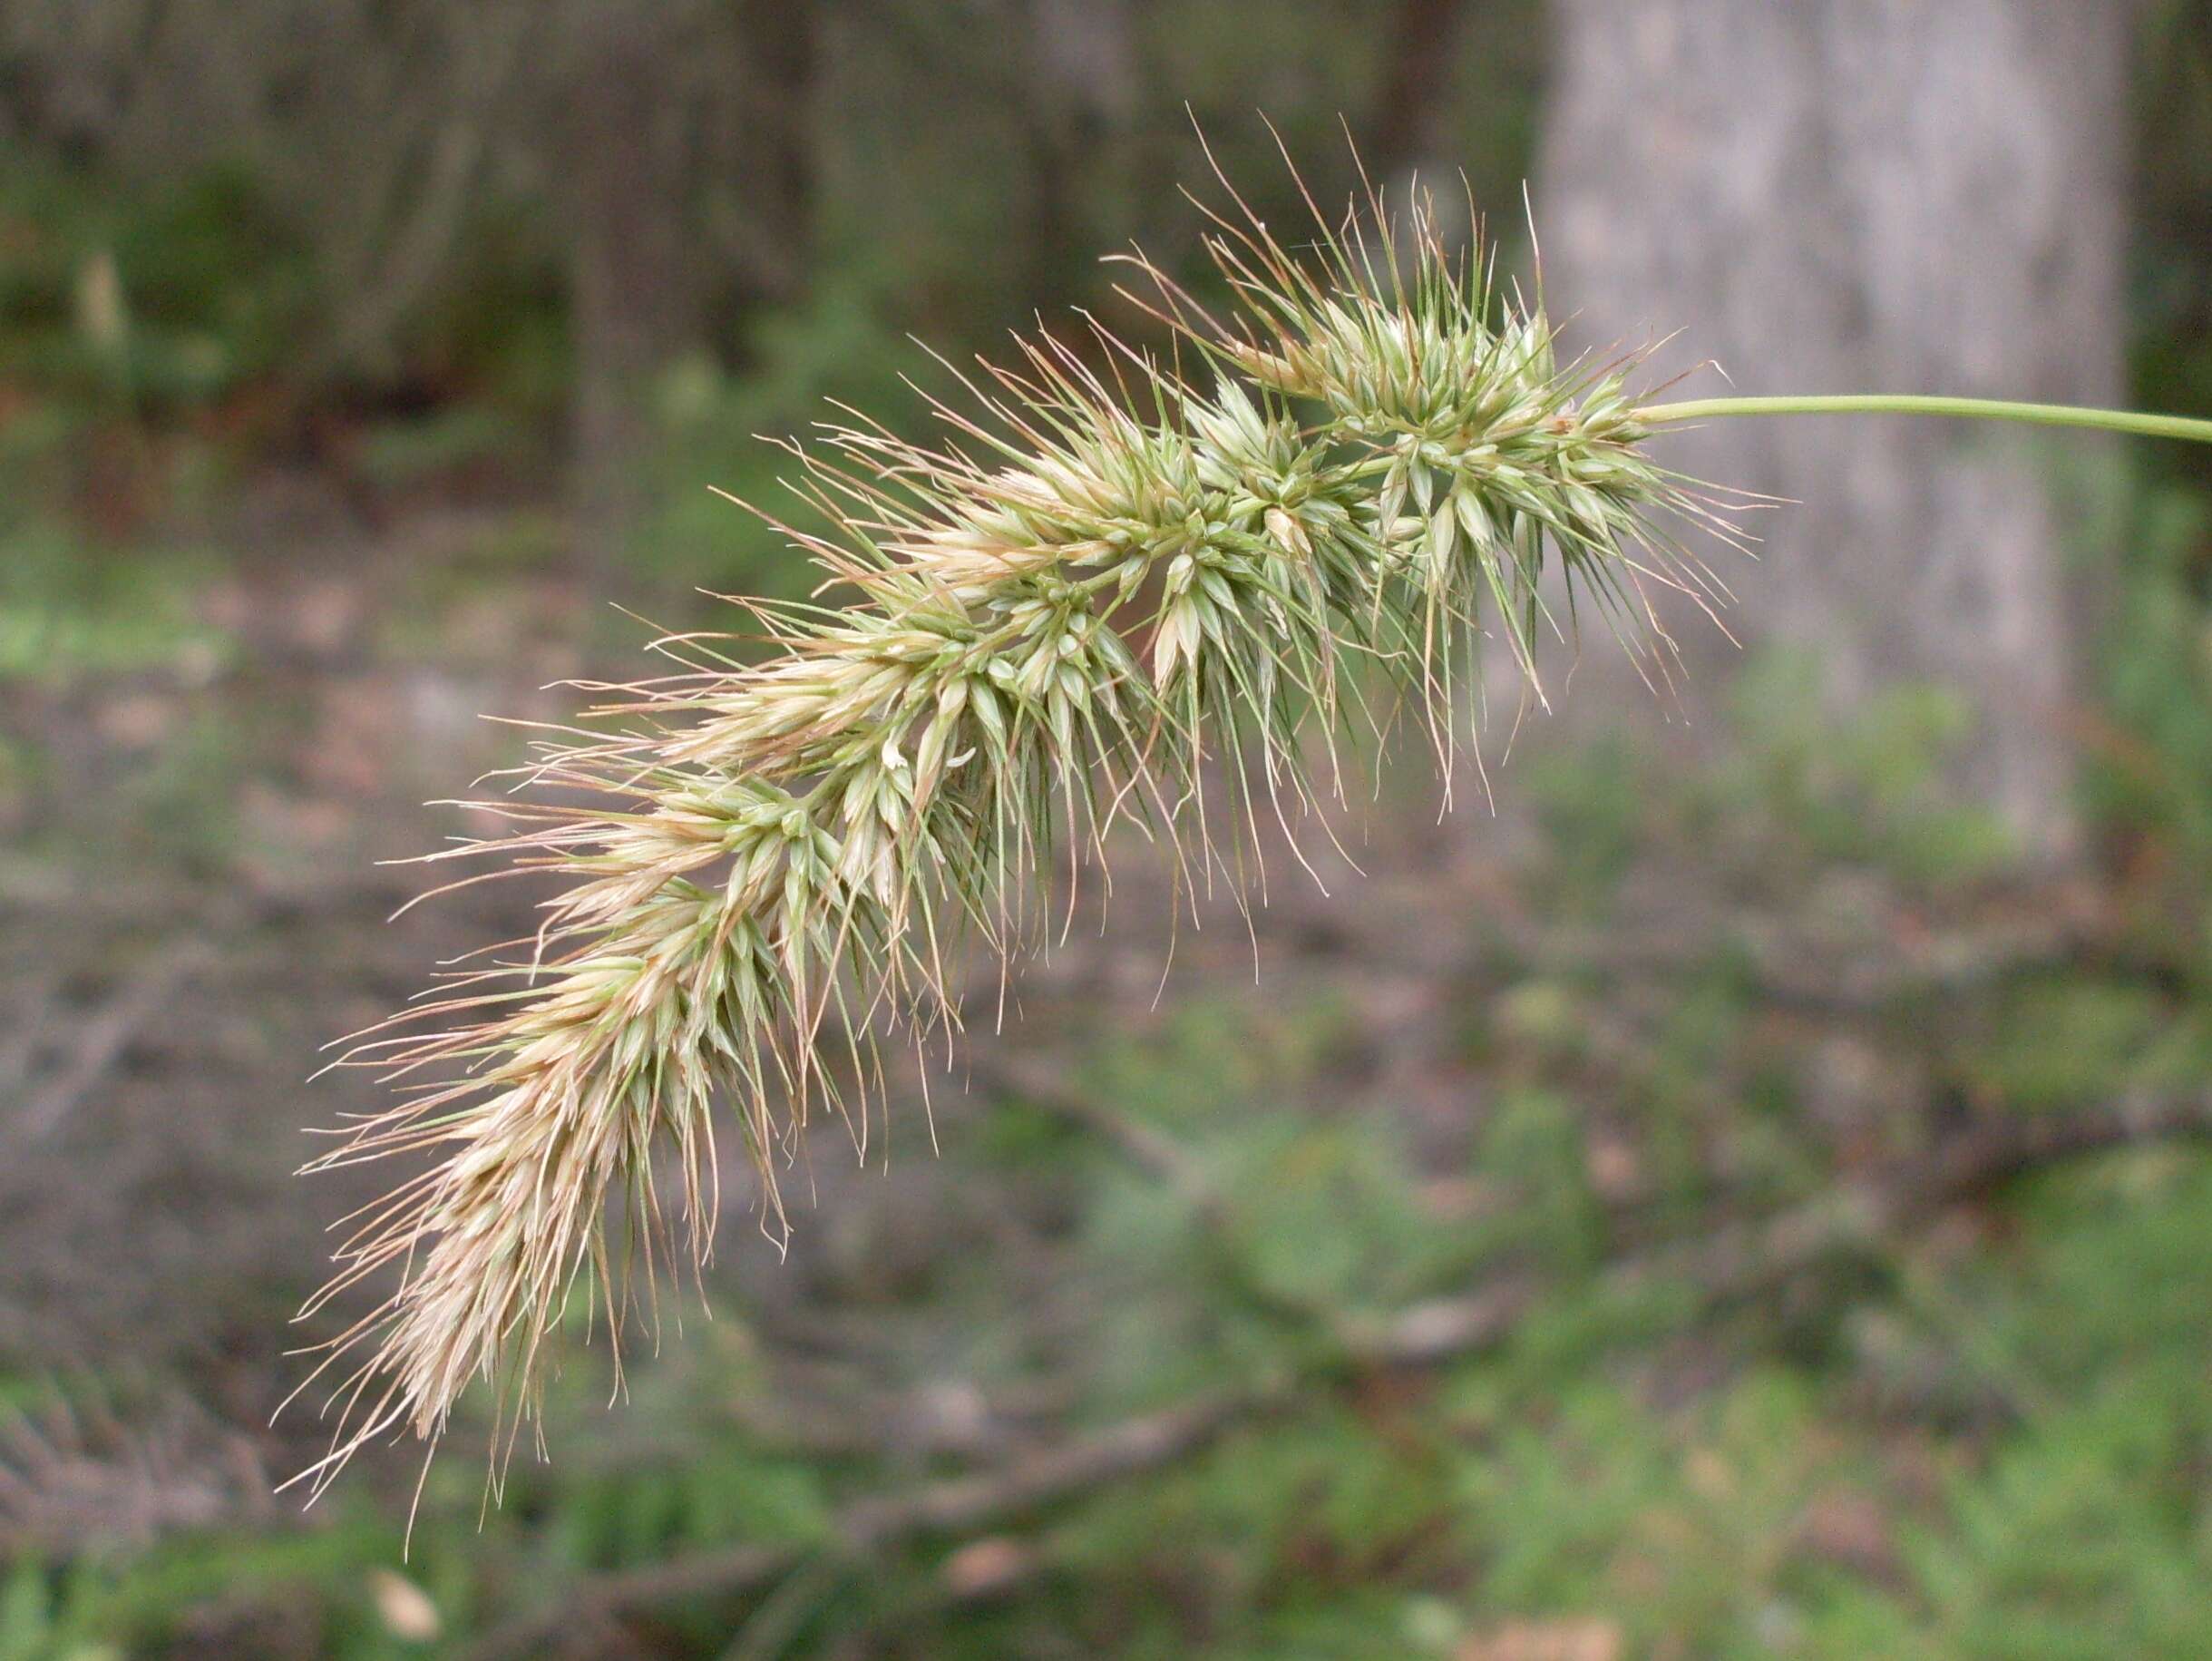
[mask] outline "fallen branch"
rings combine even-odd
[[[910,1493],[860,1499],[838,1513],[823,1544],[734,1547],[583,1580],[560,1605],[493,1629],[471,1654],[479,1661],[540,1653],[557,1633],[590,1628],[629,1610],[698,1597],[736,1597],[762,1587],[823,1549],[857,1557],[914,1539],[989,1529],[1059,1500],[1166,1467],[1203,1449],[1229,1430],[1286,1406],[1301,1388],[1338,1373],[1424,1367],[1476,1355],[1507,1342],[1545,1288],[1533,1275],[1500,1281],[1466,1296],[1414,1305],[1333,1356],[1279,1380],[1133,1417],[988,1471],[924,1485]],[[1846,1184],[1828,1195],[1762,1221],[1726,1228],[1691,1246],[1659,1249],[1622,1261],[1600,1276],[1600,1287],[1625,1291],[1657,1282],[1683,1282],[1704,1310],[1768,1289],[1838,1255],[1872,1246],[1899,1227],[2041,1166],[2119,1147],[2179,1138],[2212,1138],[2212,1096],[2177,1099],[2139,1097],[2084,1113],[1995,1120],[1966,1129],[1925,1156]]]
[[[1163,1181],[1194,1209],[1211,1214],[1219,1210],[1220,1197],[1199,1159],[1174,1138],[1139,1119],[1116,1111],[1073,1084],[1062,1069],[1031,1055],[990,1059],[975,1066],[974,1081],[991,1092],[1017,1097],[1045,1116],[1107,1143],[1135,1168]]]
[[[210,960],[211,951],[204,937],[193,935],[164,944],[132,970],[114,996],[80,1029],[64,1066],[34,1093],[14,1121],[0,1129],[0,1140],[22,1146],[37,1143],[52,1134],[119,1060],[143,1024],[162,1008],[181,981]]]
[[[678,1557],[660,1565],[589,1578],[561,1605],[495,1628],[471,1653],[476,1661],[541,1654],[556,1634],[590,1627],[624,1611],[703,1596],[728,1597],[757,1588],[825,1549],[855,1556],[922,1535],[963,1533],[1065,1497],[1168,1465],[1205,1447],[1225,1431],[1288,1399],[1286,1385],[1246,1393],[1222,1393],[1126,1420],[983,1473],[927,1484],[909,1494],[864,1498],[840,1512],[824,1543],[742,1546]]]
[[[1829,1194],[1768,1219],[1724,1227],[1694,1246],[1655,1249],[1616,1264],[1601,1276],[1601,1286],[1619,1292],[1669,1280],[1688,1284],[1706,1308],[1762,1290],[1839,1254],[1867,1248],[1903,1226],[2035,1168],[2123,1146],[2180,1138],[2212,1138],[2212,1095],[2191,1098],[2129,1097],[2112,1106],[2074,1113],[1992,1119],[1954,1134],[1931,1152],[1842,1185]],[[1508,1334],[1541,1287],[1532,1279],[1502,1281],[1465,1297],[1434,1300],[1409,1307],[1369,1342],[1360,1358],[1383,1367],[1433,1363],[1489,1348]]]
[[[1060,1068],[1034,1058],[1012,1058],[979,1067],[975,1077],[989,1089],[1017,1097],[1047,1116],[1106,1144],[1135,1168],[1164,1183],[1187,1210],[1194,1231],[1229,1292],[1253,1312],[1291,1328],[1311,1328],[1345,1350],[1354,1347],[1355,1339],[1346,1317],[1333,1307],[1285,1292],[1257,1272],[1237,1235],[1234,1204],[1203,1160],[1175,1138],[1096,1099],[1074,1084]]]

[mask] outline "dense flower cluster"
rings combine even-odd
[[[321,1301],[368,1277],[398,1275],[390,1301],[332,1343],[325,1366],[356,1358],[336,1392],[342,1427],[318,1485],[366,1440],[402,1428],[434,1438],[473,1375],[492,1381],[509,1431],[530,1420],[547,1333],[580,1295],[619,1334],[636,1316],[632,1274],[703,1258],[714,1226],[716,1101],[728,1102],[760,1177],[765,1226],[785,1227],[776,1179],[811,1117],[839,1114],[864,1154],[883,1079],[877,1042],[949,1041],[960,1019],[949,988],[965,940],[1015,957],[1048,928],[1038,878],[1050,861],[1091,862],[1117,820],[1145,823],[1194,883],[1251,869],[1257,814],[1295,823],[1336,793],[1338,734],[1417,708],[1447,761],[1471,655],[1486,634],[1502,638],[1535,690],[1535,640],[1593,600],[1647,662],[1664,658],[1643,585],[1700,581],[1662,523],[1716,518],[1708,502],[1649,460],[1627,364],[1560,366],[1542,312],[1495,293],[1480,260],[1447,258],[1419,204],[1396,226],[1371,202],[1365,220],[1320,228],[1318,266],[1297,264],[1251,214],[1219,220],[1210,245],[1237,308],[1221,321],[1149,265],[1150,308],[1177,327],[1188,365],[1172,372],[1095,329],[1077,349],[1047,336],[970,383],[938,449],[856,424],[794,455],[814,528],[784,528],[849,598],[843,606],[753,606],[767,651],[758,661],[698,636],[660,642],[685,672],[624,690],[581,737],[541,750],[528,798],[497,802],[513,834],[451,851],[572,879],[534,938],[361,1039],[347,1060],[387,1069],[413,1088],[319,1163],[433,1155],[430,1167],[360,1218]],[[655,1162],[672,1154],[681,1197],[656,1192]]]

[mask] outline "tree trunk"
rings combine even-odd
[[[697,261],[686,230],[688,134],[685,102],[668,93],[679,31],[650,10],[605,4],[588,6],[574,47],[575,72],[564,84],[552,153],[566,209],[574,354],[571,458],[578,559],[585,568],[601,567],[620,555],[648,494],[651,437],[648,396],[654,376],[698,334]]]
[[[1455,56],[1467,15],[1467,0],[1398,0],[1391,9],[1385,59],[1372,117],[1362,146],[1369,169],[1392,188],[1418,174],[1448,195],[1451,157],[1444,146],[1439,116],[1449,94]]]
[[[2120,396],[2126,58],[2131,6],[2012,0],[1578,0],[1554,6],[1557,55],[1538,212],[1546,287],[1576,346],[1634,344],[1681,328],[1659,357],[1666,371],[1717,358],[1740,392],[1934,391],[2110,403]],[[2075,845],[2064,714],[2071,689],[2074,609],[2061,576],[2062,528],[2044,483],[2058,439],[1886,418],[1731,421],[1678,442],[1675,459],[1702,477],[1801,502],[1756,516],[1764,563],[1724,572],[1741,600],[1739,634],[1817,646],[1845,701],[1890,679],[1951,681],[1973,700],[1981,723],[1957,783],[2000,811],[2032,858],[2062,859]]]
[[[725,0],[711,16],[710,50],[696,54],[692,77],[707,82],[701,93],[709,132],[698,162],[706,196],[705,226],[716,238],[708,257],[731,268],[725,303],[789,302],[803,294],[814,263],[819,134],[815,112],[823,70],[823,8],[815,0]]]
[[[1122,224],[1130,218],[1135,127],[1140,88],[1135,0],[1026,0],[1030,95],[1026,105],[1031,178],[1028,285],[1032,303],[1042,306],[1074,287],[1076,273],[1090,270],[1096,256],[1085,226],[1104,200],[1106,218]]]

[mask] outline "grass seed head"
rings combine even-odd
[[[532,794],[487,804],[512,830],[437,855],[568,878],[533,939],[357,1039],[345,1063],[383,1069],[406,1089],[388,1112],[347,1132],[318,1167],[402,1155],[431,1165],[358,1219],[314,1309],[360,1281],[396,1278],[386,1302],[324,1346],[338,1425],[330,1454],[302,1477],[319,1490],[365,1442],[395,1431],[435,1439],[473,1378],[492,1385],[502,1458],[534,1412],[551,1328],[580,1300],[613,1338],[654,1317],[657,1273],[705,1259],[715,1226],[716,1103],[727,1103],[759,1181],[763,1226],[786,1231],[778,1178],[818,1111],[840,1116],[863,1154],[885,1074],[878,1046],[950,1037],[960,1019],[949,976],[964,938],[1018,955],[1050,927],[1036,897],[1048,860],[1098,858],[1117,820],[1144,820],[1174,853],[1184,882],[1241,881],[1262,812],[1290,826],[1341,787],[1309,775],[1310,737],[1381,718],[1369,689],[1380,679],[1426,716],[1447,760],[1465,662],[1495,630],[1535,689],[1536,637],[1592,600],[1635,652],[1665,665],[1649,588],[1696,583],[1670,526],[1715,520],[1713,506],[1645,455],[1628,363],[1559,365],[1544,315],[1496,290],[1479,255],[1447,256],[1420,200],[1394,226],[1379,202],[1317,227],[1318,261],[1295,261],[1232,193],[1209,243],[1237,309],[1223,322],[1140,259],[1145,305],[1180,331],[1196,377],[1175,374],[1097,331],[1096,363],[1048,336],[967,381],[938,448],[857,425],[794,452],[810,523],[782,528],[853,597],[845,608],[755,606],[771,650],[745,663],[697,635],[659,642],[682,672],[629,689],[595,714],[599,738],[545,745],[526,770]],[[1219,761],[1233,810],[1210,814],[1200,775]]]

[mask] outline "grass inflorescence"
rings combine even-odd
[[[1174,358],[1157,362],[1092,325],[1076,347],[1045,334],[969,376],[934,448],[852,417],[791,448],[805,524],[778,526],[822,565],[839,604],[746,605],[752,638],[678,636],[657,642],[679,672],[609,692],[587,726],[542,744],[518,795],[482,804],[513,829],[435,855],[569,878],[537,932],[355,1041],[345,1062],[385,1070],[405,1087],[399,1104],[347,1131],[315,1168],[428,1155],[429,1167],[358,1217],[312,1311],[364,1280],[396,1275],[393,1295],[326,1346],[339,1426],[330,1455],[302,1475],[319,1490],[366,1441],[405,1429],[434,1440],[473,1377],[497,1396],[500,1457],[534,1416],[549,1332],[579,1298],[614,1336],[651,1311],[658,1272],[706,1259],[716,1216],[716,1099],[726,1100],[759,1180],[763,1226],[779,1239],[789,1226],[779,1187],[810,1119],[837,1115],[864,1158],[883,1096],[883,1041],[933,1052],[960,1024],[954,980],[962,944],[977,938],[1010,961],[1048,938],[1058,914],[1042,897],[1047,869],[1097,863],[1116,822],[1135,821],[1171,851],[1183,883],[1246,884],[1262,815],[1292,827],[1345,792],[1336,738],[1418,711],[1447,767],[1483,641],[1502,642],[1537,699],[1536,641],[1593,606],[1645,665],[1664,671],[1669,646],[1648,601],[1652,583],[1708,591],[1670,525],[1729,532],[1716,502],[1648,457],[1632,359],[1561,364],[1543,308],[1496,287],[1480,252],[1448,253],[1422,200],[1394,217],[1372,193],[1339,220],[1315,211],[1312,253],[1294,259],[1232,191],[1207,239],[1233,300],[1220,318],[1138,256],[1146,307],[1177,330]],[[657,1160],[678,1177],[673,1197],[656,1187]]]

